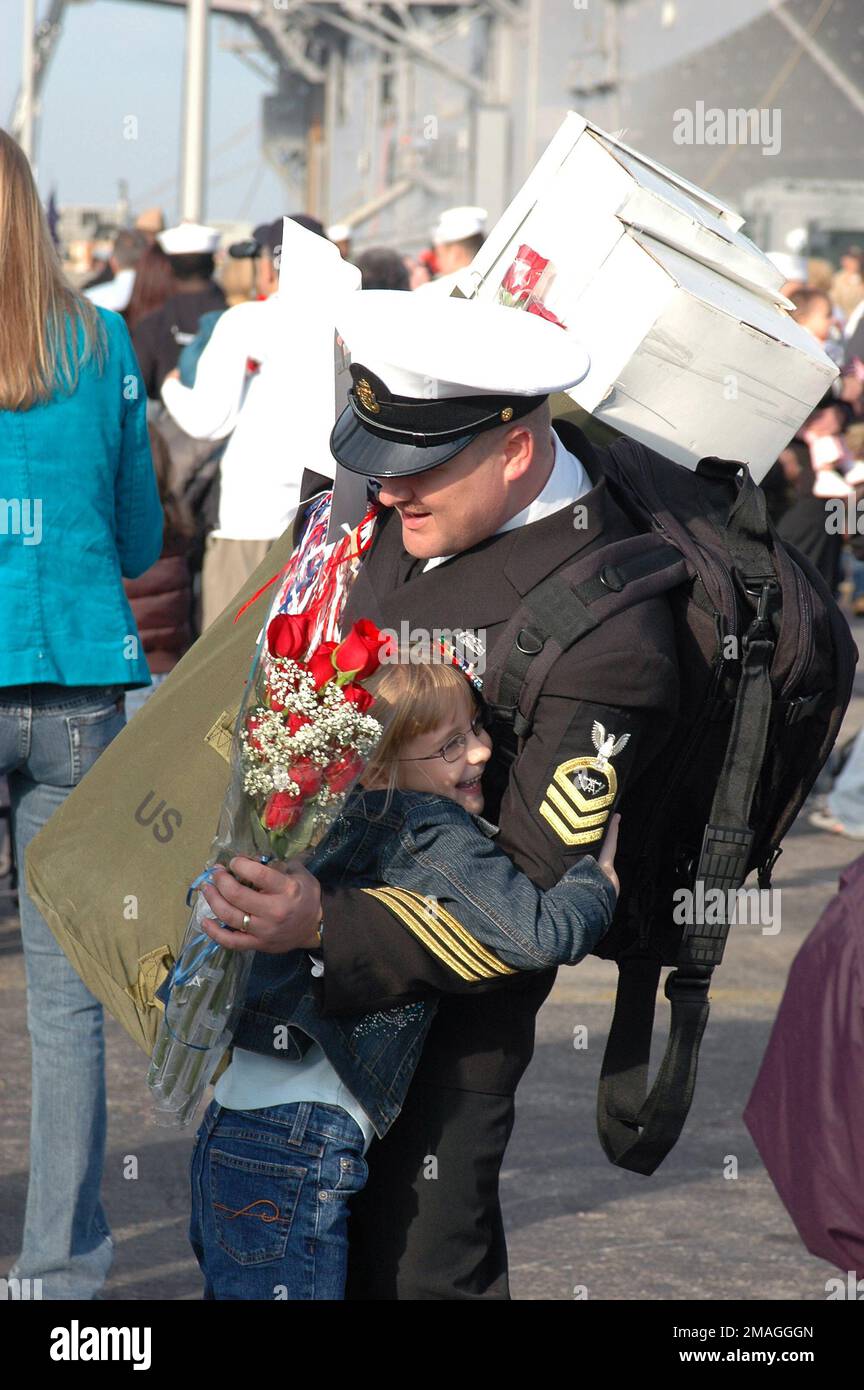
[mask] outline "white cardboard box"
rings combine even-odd
[[[570,113],[458,284],[465,295],[494,300],[520,246],[526,245],[550,263],[536,292],[540,302],[585,344],[592,358],[588,376],[568,393],[584,410],[689,467],[709,455],[745,460],[759,481],[838,373],[811,335],[792,320],[781,292],[782,274],[740,230],[742,219],[723,203],[602,132],[576,113]]]

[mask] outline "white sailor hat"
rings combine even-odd
[[[169,255],[205,254],[215,252],[219,245],[220,235],[218,229],[189,221],[185,221],[158,234],[157,239],[162,250]]]
[[[488,215],[486,208],[476,206],[458,206],[446,210],[440,214],[439,220],[432,232],[433,245],[456,242],[478,235],[485,235],[485,226]]]
[[[336,327],[352,356],[350,402],[337,421],[330,438],[331,453],[346,469],[374,477],[389,477],[424,472],[458,453],[480,432],[518,419],[535,409],[553,392],[566,389],[584,379],[591,363],[586,349],[569,331],[528,312],[476,300],[430,297],[395,291],[357,291],[346,297],[337,310]]]

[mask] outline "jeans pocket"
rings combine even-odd
[[[246,1265],[261,1264],[284,1257],[291,1226],[298,1204],[306,1169],[231,1154],[219,1149],[211,1149],[209,1161],[210,1193],[216,1237],[221,1248],[238,1263]]]
[[[94,764],[97,758],[125,726],[124,700],[122,695],[110,702],[78,714],[66,716],[71,758],[71,784],[76,786]]]
[[[347,1156],[343,1155],[333,1159],[338,1166],[338,1171],[335,1182],[328,1186],[327,1178],[331,1176],[329,1162],[322,1176],[322,1185],[318,1200],[337,1200],[350,1198],[365,1187],[368,1177],[368,1167],[364,1158],[358,1155]]]

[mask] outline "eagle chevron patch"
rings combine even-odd
[[[607,735],[603,725],[596,720],[592,727],[592,739],[596,752],[595,757],[581,757],[569,759],[558,765],[541,801],[539,813],[562,842],[568,846],[593,843],[602,838],[607,820],[617,792],[617,776],[610,759],[624,748],[630,737],[627,733],[616,739],[612,734]]]

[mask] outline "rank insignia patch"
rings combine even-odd
[[[596,752],[595,756],[569,759],[558,766],[541,802],[540,812],[562,842],[569,846],[592,843],[602,838],[609,813],[617,792],[617,776],[610,760],[623,749],[631,735],[625,734],[616,739],[613,734],[607,734],[603,725],[596,720],[592,727],[592,739]]]

